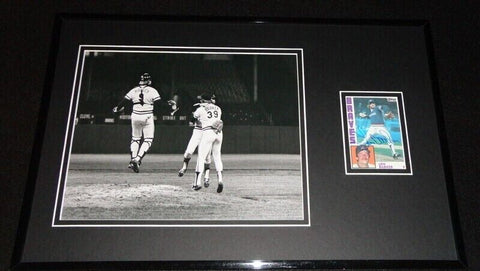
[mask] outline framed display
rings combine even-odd
[[[72,267],[153,269],[272,268],[315,268],[460,267],[462,262],[449,185],[448,167],[439,128],[441,117],[436,111],[437,98],[426,22],[291,21],[283,20],[176,18],[113,18],[58,16],[55,37],[37,143],[34,168],[28,185],[22,223],[19,231],[14,268],[67,268]]]

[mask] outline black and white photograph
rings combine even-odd
[[[308,182],[305,169],[307,155],[303,148],[306,141],[304,118],[301,49],[197,48],[81,45],[79,50],[63,156],[53,226],[86,225],[98,226],[139,224],[144,226],[205,225],[265,225],[308,226]]]

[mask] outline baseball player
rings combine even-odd
[[[358,145],[356,148],[356,157],[357,163],[353,164],[352,167],[355,168],[375,168],[375,165],[369,163],[370,156],[370,152],[367,145]]]
[[[212,103],[212,96],[208,94],[202,94],[202,102],[207,103],[203,106],[199,106],[192,115],[201,123],[202,131],[202,135],[199,146],[198,154],[198,158],[196,166],[196,174],[192,189],[197,190],[201,189],[201,183],[205,162],[208,155],[211,151],[216,169],[217,170],[218,182],[217,192],[220,193],[223,191],[223,178],[222,174],[223,168],[223,164],[221,158],[221,149],[223,138],[223,122],[221,119],[222,112],[220,107]]]
[[[184,159],[182,167],[179,171],[178,174],[179,177],[182,177],[186,171],[190,160],[193,154],[200,143],[203,133],[201,124],[198,119],[193,118],[191,122],[193,126],[193,132],[186,149],[184,153]],[[209,186],[209,178],[211,158],[211,153],[208,153],[205,163],[204,167],[205,173],[204,186],[207,187]],[[201,102],[194,104],[194,108],[201,107],[207,105],[201,97],[206,95],[204,94],[197,97]],[[214,105],[216,101],[215,97],[214,93],[211,97],[211,101]]]
[[[132,169],[137,174],[143,158],[150,148],[154,138],[154,116],[153,118],[154,103],[161,100],[161,98],[157,90],[150,86],[152,83],[151,77],[148,73],[144,73],[140,78],[139,86],[135,87],[129,91],[118,105],[112,109],[114,113],[119,113],[123,111],[125,105],[129,102],[133,102],[133,110],[131,116],[132,137],[130,146],[131,156],[131,160],[128,167]],[[176,104],[173,100],[169,100],[168,103],[174,111],[176,108]]]
[[[394,116],[392,112],[385,114],[381,107],[382,106],[376,106],[376,102],[372,99],[368,101],[368,107],[370,112],[368,114],[363,112],[359,113],[360,118],[369,118],[371,123],[371,124],[367,131],[366,135],[362,141],[357,145],[365,145],[368,141],[373,135],[377,134],[381,135],[387,139],[387,143],[391,151],[393,159],[397,159],[400,155],[396,153],[393,141],[389,131],[385,128],[385,122],[384,118],[393,118]]]

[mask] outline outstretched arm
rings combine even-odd
[[[160,99],[154,101],[155,107],[155,108],[159,108],[163,109],[164,108],[168,108],[169,110],[170,115],[174,115],[179,109],[179,108],[177,104],[174,100],[169,100],[165,101]],[[162,109],[161,111],[163,111]]]
[[[180,108],[174,100],[169,100],[167,102],[168,104],[171,108],[170,116],[171,115],[173,116]]]
[[[391,111],[387,112],[389,113],[384,114],[384,117],[388,119],[392,119],[395,118],[395,114]]]
[[[123,111],[125,106],[129,102],[131,101],[125,98],[123,98],[119,103],[118,105],[114,107],[112,111],[114,112],[112,113],[119,113]]]

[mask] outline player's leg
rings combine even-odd
[[[144,121],[143,130],[143,135],[144,139],[140,147],[136,160],[140,165],[143,158],[150,148],[152,144],[154,137],[154,123],[153,116],[148,116],[146,120]]]
[[[197,162],[195,175],[195,179],[192,187],[194,190],[198,190],[201,188],[202,180],[203,173],[205,169],[205,165],[204,161],[205,161],[206,154],[209,150],[211,147],[211,143],[210,146],[207,144],[202,145],[202,143],[199,147],[198,152]],[[206,187],[210,186],[209,185],[209,182],[208,181]],[[206,151],[202,151],[203,148]]]
[[[182,167],[179,171],[178,173],[179,177],[182,177],[186,171],[188,167],[189,162],[195,150],[200,143],[202,135],[202,130],[198,129],[193,129],[192,135],[190,139],[184,154],[184,158]]]
[[[389,132],[385,127],[380,128],[382,129],[378,129],[378,133],[387,139],[387,143],[391,151],[392,155],[393,158],[396,159],[400,156],[398,155],[400,154],[396,153],[393,140],[390,133]]]
[[[198,150],[198,155],[196,167],[196,173],[194,183],[192,187],[195,191],[201,188],[201,184],[203,172],[204,170],[205,160],[209,152],[211,151],[212,143],[214,139],[210,134],[211,133],[205,131],[202,136],[202,137]]]
[[[142,160],[150,148],[153,142],[153,138],[151,137],[145,137],[144,140],[141,145],[139,152],[138,153],[137,160],[141,165]]]
[[[223,191],[223,163],[221,157],[221,148],[223,140],[223,133],[219,133],[216,137],[216,138],[212,145],[212,154],[215,165],[215,167],[217,171],[218,183],[217,192],[220,193]]]
[[[141,137],[133,137],[132,135],[132,138],[130,146],[131,155],[131,159],[129,163],[128,168],[131,168],[134,172],[138,173],[139,171],[137,162],[135,160],[136,156],[137,157],[141,142]]]
[[[368,129],[366,134],[363,140],[359,143],[357,144],[360,145],[366,145],[368,141],[372,136],[375,132],[375,131],[374,127],[370,126]]]
[[[131,159],[135,159],[133,158],[137,157],[141,142],[141,137],[134,137],[132,136],[130,147],[131,155]]]
[[[140,147],[142,135],[142,122],[138,117],[138,115],[132,114],[131,117],[132,134],[132,138],[130,146],[131,155],[131,159],[128,167],[132,169],[133,171],[137,173],[139,172],[138,168],[138,164],[136,163],[135,159],[138,155],[138,154]]]
[[[209,186],[209,176],[210,172],[211,156],[212,156],[210,151],[205,159],[204,170],[204,175],[205,173],[204,180],[204,186],[207,187]]]

